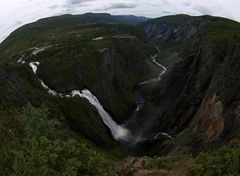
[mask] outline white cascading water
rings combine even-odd
[[[113,135],[114,139],[119,141],[120,140],[127,141],[129,137],[130,136],[131,136],[130,132],[125,128],[119,125],[114,122],[109,114],[104,110],[102,106],[98,100],[89,90],[85,89],[80,92],[79,90],[73,90],[71,94],[72,98],[73,97],[77,95],[81,97],[86,98],[98,111],[104,123],[108,126],[111,131],[112,135]]]
[[[40,79],[39,80],[39,81],[43,88],[47,90],[50,95],[57,96],[62,96],[62,94],[59,94],[55,91],[51,89]],[[29,63],[29,65],[32,69],[33,72],[36,76],[36,74],[38,67],[40,64],[39,62],[33,62]]]

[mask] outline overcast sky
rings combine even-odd
[[[0,42],[6,38],[10,33],[19,27],[27,23],[32,22],[44,17],[53,16],[64,14],[80,14],[88,12],[105,12],[113,14],[130,14],[149,17],[156,17],[168,15],[175,14],[183,13],[193,15],[203,15],[205,14],[230,18],[240,22],[240,13],[239,9],[240,5],[240,0],[111,0],[54,0],[0,0]]]

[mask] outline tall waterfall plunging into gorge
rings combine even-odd
[[[72,91],[71,95],[74,96],[79,96],[87,99],[98,111],[105,125],[109,127],[114,138],[116,140],[128,141],[130,139],[131,135],[130,131],[122,126],[117,124],[111,117],[103,108],[99,101],[98,100],[89,90],[85,89],[81,91],[81,92],[77,90]]]
[[[128,145],[133,145],[137,143],[142,140],[142,131],[136,119],[136,117],[140,109],[143,107],[144,103],[144,99],[140,98],[137,102],[137,106],[132,115],[126,122],[121,125],[118,125],[107,112],[106,112],[96,96],[93,95],[90,90],[86,89],[80,90],[72,90],[69,94],[63,93],[59,93],[54,90],[50,89],[48,85],[45,84],[43,80],[38,77],[37,74],[38,67],[40,64],[40,62],[30,62],[29,65],[32,69],[32,70],[35,76],[36,75],[38,80],[44,89],[47,90],[48,94],[62,98],[67,98],[79,96],[79,97],[87,99],[89,103],[93,105],[95,107],[99,114],[104,124],[109,128],[114,139]],[[139,85],[147,84],[148,83],[155,82],[160,80],[162,75],[166,72],[166,68],[160,64],[156,62],[155,57],[156,59],[156,55],[150,57],[152,62],[163,69],[164,70],[160,73],[159,77],[148,80],[141,83]],[[20,61],[18,59],[18,63],[26,64],[24,63],[27,63],[23,60],[24,54],[23,54]],[[33,47],[33,49],[33,55],[37,55]],[[40,52],[44,51],[44,49],[43,49],[38,52]]]
[[[49,94],[54,96],[58,96],[62,98],[65,97],[70,98],[68,97],[73,97],[78,96],[86,99],[96,108],[104,123],[110,130],[114,139],[120,141],[127,142],[127,143],[133,140],[133,138],[130,131],[123,126],[122,125],[118,125],[104,109],[98,100],[88,89],[78,90],[72,90],[70,94],[57,93],[56,91],[51,89],[39,78],[38,79],[44,89],[48,91]],[[41,64],[38,62],[32,62],[28,64],[32,69],[33,72],[36,76],[38,67]]]

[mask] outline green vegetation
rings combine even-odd
[[[239,144],[235,146],[228,146],[218,149],[211,150],[204,152],[199,153],[194,157],[188,154],[182,154],[178,153],[172,155],[170,154],[166,156],[156,157],[151,158],[144,163],[144,169],[150,170],[165,170],[167,174],[165,175],[171,175],[206,176],[236,176],[240,175],[240,149]]]
[[[193,176],[221,176],[225,175],[238,176],[240,173],[240,146],[235,146],[237,147],[228,147],[224,148],[214,151],[212,151],[201,153],[197,156],[193,165],[191,166],[190,171],[190,175]]]
[[[17,175],[21,176],[30,175],[67,175],[71,176],[78,175],[113,175],[114,169],[113,160],[97,150],[89,143],[69,130],[66,125],[60,123],[57,119],[50,117],[47,108],[33,108],[29,104],[17,118],[20,124],[22,133],[20,138],[16,138],[16,131],[10,129],[8,130],[1,126],[1,135],[4,131],[6,136],[1,136],[1,141],[7,141],[3,138],[8,138],[7,143],[1,143],[0,150],[1,159],[0,164],[0,175]]]
[[[163,169],[170,170],[172,166],[172,162],[169,158],[162,156],[164,157],[154,158],[149,162],[146,163],[144,167],[147,169]]]

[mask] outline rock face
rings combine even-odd
[[[236,29],[240,29],[240,25],[237,23],[218,18],[216,19],[209,19],[202,16],[203,20],[196,23],[191,20],[182,24],[173,26],[177,29],[175,35],[173,27],[166,28],[166,24],[158,23],[154,24],[152,28],[148,26],[146,29],[151,39],[157,40],[156,36],[160,33],[161,44],[166,46],[172,42],[185,41],[181,46],[182,51],[180,51],[179,56],[171,70],[158,88],[153,91],[152,96],[154,106],[158,108],[158,112],[154,119],[156,123],[151,127],[152,131],[167,131],[172,134],[176,135],[177,146],[189,146],[192,150],[197,151],[204,148],[213,147],[223,143],[234,143],[238,140],[239,132],[239,116],[238,112],[239,102],[239,95],[238,91],[240,87],[239,72],[240,63],[238,59],[240,55],[239,48],[239,35]],[[149,33],[151,30],[156,32]],[[164,26],[161,30],[161,26]]]
[[[169,16],[155,19],[151,20],[148,21],[143,24],[143,27],[148,37],[155,42],[173,42],[173,43],[177,42],[181,42],[185,41],[191,37],[198,32],[201,28],[210,23],[211,23],[217,19],[215,19],[208,16],[194,17],[193,17],[186,15],[175,15],[173,16]]]
[[[219,98],[215,95],[213,95],[213,97],[209,99],[208,100],[207,102],[203,102],[201,108],[200,106],[199,115],[198,114],[199,118],[200,119],[194,127],[195,133],[198,133],[201,129],[204,136],[203,140],[207,142],[217,138],[222,134],[224,127],[223,107],[223,104]],[[206,129],[207,130],[202,130],[202,129]]]
[[[228,41],[231,43],[226,48],[221,50],[224,54],[222,56],[221,63],[219,63],[214,72],[202,102],[195,116],[193,121],[191,122],[190,129],[194,129],[193,132],[194,136],[199,139],[205,141],[202,143],[213,143],[217,141],[220,142],[225,142],[229,143],[233,139],[237,140],[239,133],[239,117],[237,111],[239,104],[239,95],[238,91],[240,87],[240,81],[238,78],[240,73],[239,70],[239,60],[237,59],[240,55],[239,49],[239,45],[233,41]],[[218,54],[220,51],[218,49]]]

